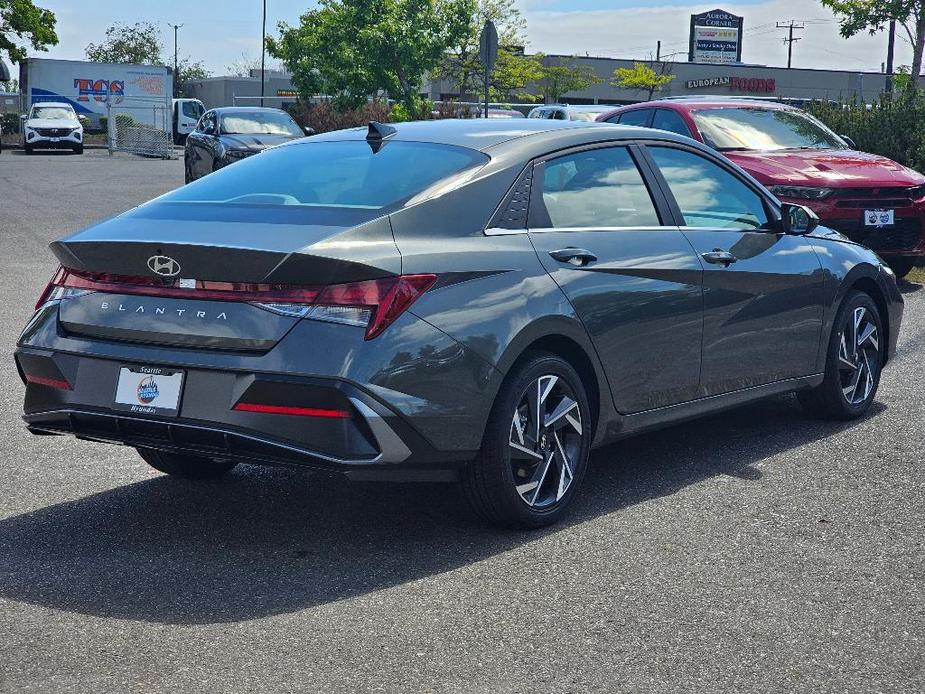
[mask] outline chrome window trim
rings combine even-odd
[[[608,232],[631,231],[662,231],[667,230],[676,231],[680,229],[693,227],[680,227],[673,225],[648,225],[646,226],[625,226],[557,227],[541,227],[513,229],[492,227],[484,229],[484,235],[491,236],[511,235],[531,233],[580,232]],[[711,227],[701,227],[706,229]]]

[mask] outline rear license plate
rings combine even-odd
[[[133,366],[120,368],[113,408],[139,413],[175,416],[178,414],[184,379],[184,372],[156,367]]]
[[[878,227],[894,225],[895,221],[894,210],[890,209],[877,209],[873,210],[864,210],[864,222],[865,226],[871,226]]]

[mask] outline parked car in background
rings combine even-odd
[[[69,149],[78,154],[83,154],[83,127],[76,113],[70,104],[62,102],[40,102],[34,104],[23,118],[23,146],[26,154],[32,154],[35,149]]]
[[[302,130],[288,113],[279,109],[259,107],[224,107],[210,110],[203,114],[196,128],[187,136],[185,148],[185,181],[188,183],[223,167],[251,156],[269,147],[303,137],[311,133],[310,129]]]
[[[193,478],[219,477],[240,462],[305,466],[364,480],[458,480],[473,510],[493,524],[535,528],[559,520],[578,494],[592,448],[628,435],[793,390],[809,415],[851,420],[865,414],[876,396],[881,370],[894,354],[904,306],[893,275],[873,252],[817,224],[811,210],[779,201],[733,163],[688,138],[652,130],[563,121],[459,119],[345,129],[281,145],[52,244],[60,265],[21,336],[14,357],[25,388],[24,418],[30,430],[132,446],[158,471]]]
[[[172,99],[172,132],[174,144],[183,145],[187,137],[195,128],[206,109],[203,103],[199,99],[186,98]]]
[[[603,104],[595,105],[579,105],[555,104],[534,107],[528,114],[527,118],[533,118],[559,120],[593,121],[601,114],[612,110],[612,106]]]
[[[806,205],[819,216],[823,224],[876,251],[888,261],[897,275],[902,277],[925,258],[925,176],[885,157],[858,151],[850,140],[836,134],[812,116],[797,108],[774,102],[716,97],[691,97],[645,102],[615,109],[600,116],[598,121],[656,128],[692,137],[716,149],[750,173],[781,200]]]
[[[516,119],[525,117],[523,113],[517,110],[513,109],[489,108],[488,113],[488,119],[508,119],[512,118]],[[475,118],[485,118],[484,109],[477,109],[474,114]]]

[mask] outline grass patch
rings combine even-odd
[[[905,279],[910,282],[925,284],[925,267],[916,267],[907,275]]]

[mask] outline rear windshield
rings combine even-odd
[[[447,185],[451,179],[484,165],[489,159],[486,155],[470,149],[439,144],[395,141],[386,143],[375,154],[366,140],[329,142],[307,142],[270,149],[212,173],[159,199],[163,203],[218,203],[248,205],[297,206],[303,208],[347,209],[377,211],[388,211],[435,188]]]

